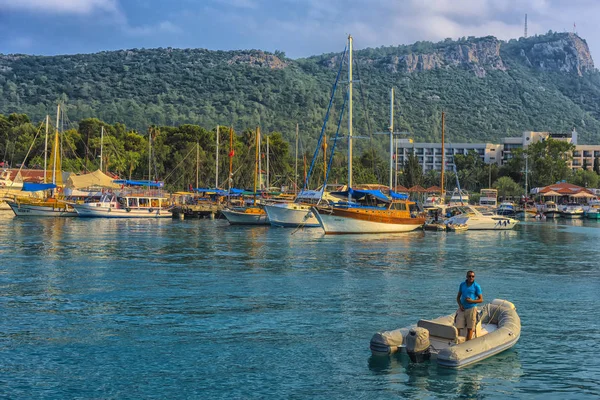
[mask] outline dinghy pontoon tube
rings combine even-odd
[[[377,333],[371,339],[370,348],[374,356],[385,356],[401,351],[407,352],[413,362],[427,359],[426,352],[423,348],[428,347],[431,357],[437,359],[437,363],[442,366],[452,368],[460,368],[482,360],[499,353],[512,347],[519,340],[521,328],[520,319],[513,304],[505,300],[496,299],[481,308],[478,319],[475,338],[466,342],[464,335],[460,335],[454,324],[454,314],[437,318],[432,320],[419,320],[416,326],[405,327],[392,331]],[[428,336],[423,334],[422,329],[428,331],[429,341],[428,345],[422,340]]]

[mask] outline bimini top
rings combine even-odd
[[[369,195],[381,201],[388,203],[390,202],[390,198],[385,195],[379,190],[358,190],[350,188],[349,190],[345,191],[336,192],[332,192],[331,194],[338,197],[346,197],[349,195],[354,199],[359,200]]]

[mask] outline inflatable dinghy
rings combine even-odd
[[[378,332],[372,337],[370,345],[373,356],[386,356],[400,351],[407,353],[413,362],[422,362],[430,359],[436,359],[438,364],[444,367],[459,368],[478,362],[510,348],[516,344],[520,336],[521,326],[520,319],[513,304],[505,300],[497,299],[481,307],[478,313],[478,321],[474,338],[469,341],[465,341],[466,332],[461,332],[453,325],[456,313],[431,320],[419,320],[416,325],[385,332]]]

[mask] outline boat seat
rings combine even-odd
[[[448,340],[454,343],[461,343],[465,341],[465,337],[459,336],[456,326],[443,324],[435,321],[427,320],[418,320],[417,326],[428,330],[430,336],[443,339]]]

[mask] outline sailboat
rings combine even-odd
[[[236,207],[223,210],[222,213],[231,225],[268,225],[269,223],[268,217],[264,209],[259,206],[256,199],[260,154],[260,128],[256,127],[256,150],[255,159],[254,182],[254,199],[252,207]]]
[[[390,188],[389,196],[384,195],[380,190],[357,190],[352,188],[352,89],[353,85],[352,72],[352,36],[348,35],[348,161],[348,184],[345,192],[332,193],[348,200],[326,206],[318,205],[313,207],[312,211],[326,234],[352,234],[409,232],[422,227],[425,222],[425,217],[415,212],[416,203],[409,201],[407,195],[396,193]]]
[[[311,211],[312,206],[319,204],[322,202],[337,201],[337,198],[331,196],[329,188],[332,186],[339,191],[339,185],[324,185],[315,190],[308,190],[306,187],[309,177],[306,177],[304,187],[292,202],[275,203],[263,205],[268,217],[271,225],[281,227],[304,227],[306,228],[319,227],[319,222]],[[327,169],[326,146],[324,143],[323,150],[324,175],[326,175]],[[314,159],[318,156],[319,148],[316,148]]]
[[[23,197],[17,196],[13,201],[6,201],[16,216],[34,216],[57,217],[76,217],[78,214],[68,202],[64,200],[61,194],[63,188],[60,152],[59,122],[60,116],[60,103],[57,108],[57,113],[56,126],[53,145],[50,159],[53,166],[51,171],[47,171],[45,166],[44,183],[24,183],[22,190],[26,192],[39,192],[43,191],[47,193],[46,197],[42,199],[31,197]],[[48,127],[48,117],[46,123]],[[51,183],[47,183],[50,179]]]

